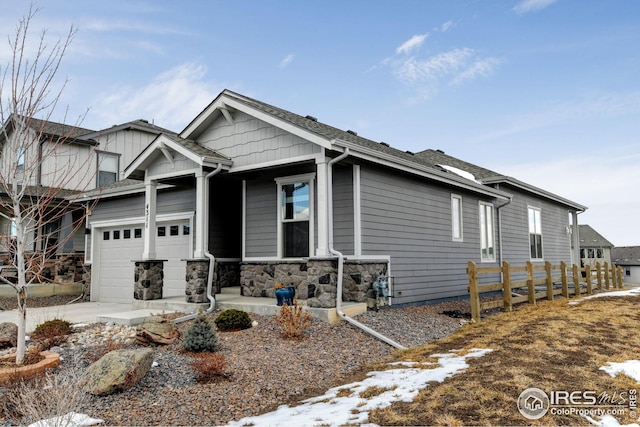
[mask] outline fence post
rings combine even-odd
[[[476,263],[472,261],[468,262],[467,272],[469,280],[469,284],[470,302],[472,318],[475,322],[480,322],[481,319],[480,314],[480,304],[478,288],[478,280]]]
[[[624,288],[624,271],[622,267],[620,266],[616,267],[618,268],[620,281],[620,287],[621,289]]]
[[[609,275],[610,275],[608,262],[605,262],[604,264],[605,276],[605,289],[608,291],[610,288],[610,282]]]
[[[506,313],[512,311],[512,305],[511,284],[510,269],[508,261],[504,261],[502,265],[503,275],[503,291],[504,309]]]
[[[585,265],[585,274],[587,281],[587,292],[590,296],[592,293],[591,274],[591,268],[589,264]]]
[[[550,302],[554,299],[553,286],[552,269],[552,265],[551,262],[547,261],[545,263],[546,280],[547,292],[547,298]]]
[[[526,264],[528,278],[527,279],[529,303],[535,305],[536,303],[535,287],[534,282],[535,277],[533,264],[529,259]]]
[[[562,291],[562,295],[566,298],[568,298],[568,294],[569,294],[568,290],[567,271],[567,266],[565,262],[561,261],[561,271]]]
[[[603,288],[602,279],[602,264],[601,266],[600,262],[596,262],[597,276],[598,288],[599,292],[602,292]]]
[[[579,297],[581,292],[580,289],[580,272],[578,267],[575,263],[572,266],[572,271],[574,286],[574,296],[578,297],[578,295]]]
[[[623,283],[622,268],[613,264],[614,269],[615,267],[616,275],[616,282],[617,288],[622,289],[623,287]]]

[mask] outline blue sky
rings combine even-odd
[[[321,121],[404,150],[443,149],[446,153],[535,185],[589,207],[578,220],[592,226],[617,246],[640,245],[639,197],[640,167],[640,3],[636,0],[444,0],[188,1],[94,1],[43,0],[32,28],[46,28],[50,37],[61,37],[72,24],[79,29],[58,76],[69,79],[61,100],[73,117],[89,109],[83,126],[98,129],[142,117],[178,132],[222,90],[227,88],[303,115],[311,114]],[[2,0],[1,33],[9,35],[28,6],[28,1]],[[0,64],[8,61],[5,36],[0,44]]]

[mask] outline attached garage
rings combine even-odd
[[[129,303],[133,302],[134,276],[134,265],[132,261],[141,259],[144,246],[144,223],[138,219],[132,219],[130,222],[120,220],[118,225],[95,227],[92,233],[93,237],[92,300],[104,302]],[[158,220],[156,226],[156,251],[157,259],[166,260],[164,264],[163,297],[180,296],[185,295],[185,259],[191,258],[192,251],[191,218],[179,220],[163,221]]]

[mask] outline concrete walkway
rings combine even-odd
[[[39,324],[47,320],[58,318],[74,323],[95,323],[98,316],[114,313],[132,311],[132,304],[125,304],[94,302],[82,302],[68,305],[57,306],[38,308],[27,308],[27,331],[30,332]],[[17,309],[8,311],[0,311],[0,322],[8,322],[17,323],[19,314]]]

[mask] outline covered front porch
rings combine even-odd
[[[197,313],[201,307],[204,311],[209,307],[209,303],[186,303],[184,297],[171,297],[160,299],[143,301],[139,300],[134,301],[130,310],[101,315],[96,318],[98,322],[110,322],[122,325],[134,325],[142,322],[147,317],[152,314],[177,312],[186,314]],[[240,295],[240,287],[229,287],[221,289],[220,293],[214,296],[215,300],[215,309],[224,310],[233,308],[251,313],[270,316],[280,312],[280,306],[277,306],[275,297],[248,297]],[[333,324],[339,321],[340,317],[335,308],[321,308],[309,307],[301,302],[312,317]],[[366,303],[346,302],[342,304],[342,312],[351,317],[364,313],[367,309]]]

